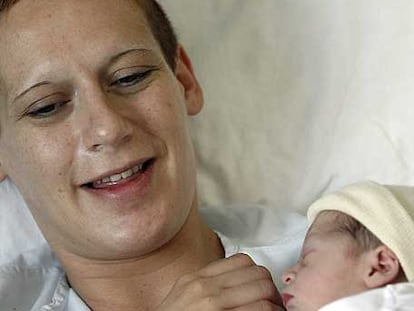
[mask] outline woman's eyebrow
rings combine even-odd
[[[122,57],[126,55],[131,53],[148,54],[152,52],[152,50],[144,48],[131,48],[111,56],[104,67],[106,68],[117,61]],[[12,100],[11,103],[15,102],[26,94],[30,91],[41,86],[53,84],[49,81],[41,81],[29,87],[23,91]]]
[[[41,81],[43,82],[39,82],[31,86],[25,90],[23,91],[13,99],[11,103],[13,103],[18,100],[18,99],[22,97],[30,91],[34,89],[44,85],[48,85],[52,83],[49,81]]]
[[[120,58],[130,53],[134,53],[147,54],[151,52],[152,52],[152,50],[143,48],[132,48],[121,52],[117,54],[112,56],[107,63],[109,65],[115,62]]]

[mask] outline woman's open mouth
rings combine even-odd
[[[146,161],[133,166],[121,172],[107,176],[101,179],[82,185],[84,187],[92,189],[103,189],[115,186],[120,185],[138,177],[143,174],[151,167],[155,160],[154,159],[150,159]]]
[[[91,182],[83,184],[81,187],[86,188],[92,190],[113,190],[127,183],[136,179],[140,179],[144,177],[147,172],[151,169],[156,159],[152,158],[147,160],[117,173],[112,174]]]

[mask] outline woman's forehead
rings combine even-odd
[[[104,0],[90,0],[86,1],[76,0],[55,1],[39,0],[20,0],[13,8],[5,13],[0,20],[0,41],[6,41],[7,45],[2,45],[3,49],[13,45],[14,50],[28,48],[30,44],[22,45],[28,41],[33,48],[45,47],[56,50],[67,41],[71,44],[79,43],[79,47],[85,47],[89,45],[99,48],[96,41],[102,37],[112,38],[114,34],[124,37],[130,35],[137,36],[144,35],[143,30],[149,27],[145,15],[140,6],[136,5],[136,1],[120,0],[116,1]],[[142,33],[137,34],[137,27]],[[36,47],[35,42],[40,42]]]
[[[117,1],[103,0],[92,0],[88,1],[74,0],[65,1],[27,0],[20,0],[0,21],[0,75],[7,84],[13,84],[27,80],[30,75],[41,73],[46,68],[52,67],[56,71],[62,70],[69,62],[87,63],[92,60],[98,61],[107,58],[123,49],[144,47],[148,49],[158,50],[158,46],[145,19],[145,15],[135,1],[121,0]],[[6,90],[15,87],[14,85],[6,85]]]

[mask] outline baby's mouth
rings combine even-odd
[[[282,293],[281,295],[283,303],[283,305],[287,308],[289,302],[294,296],[290,294],[286,293]]]
[[[92,189],[104,189],[116,185],[122,184],[138,176],[139,175],[144,173],[151,167],[155,160],[150,158],[149,160],[142,162],[124,170],[117,173],[106,176],[102,178],[82,185],[82,187],[86,187]]]

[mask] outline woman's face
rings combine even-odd
[[[72,0],[68,1],[22,0],[0,17],[0,169],[16,183],[44,234],[54,248],[90,258],[120,258],[145,254],[168,242],[182,227],[196,201],[194,159],[187,127],[187,115],[196,114],[202,107],[202,94],[185,55],[180,50],[176,74],[168,67],[141,10],[134,1],[122,0]]]

